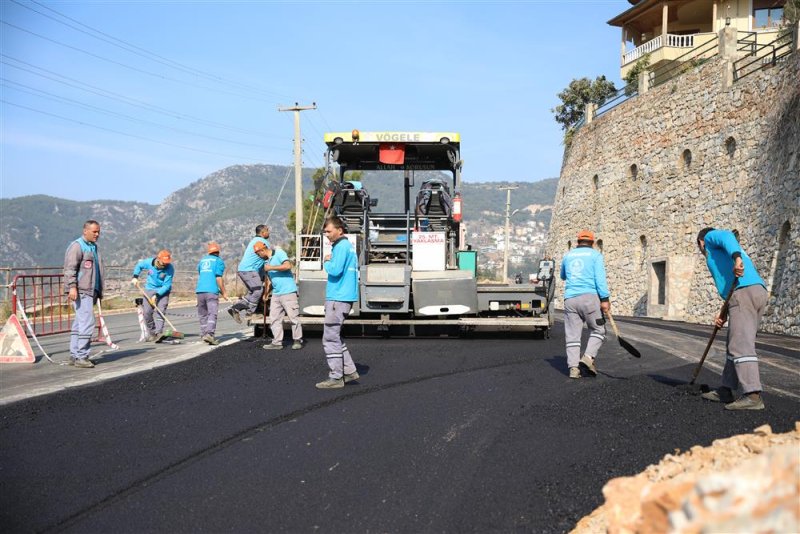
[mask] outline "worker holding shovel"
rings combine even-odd
[[[255,229],[255,235],[245,247],[245,251],[239,265],[237,274],[247,289],[246,295],[228,308],[228,312],[237,323],[243,324],[242,311],[248,317],[254,313],[262,296],[264,289],[265,272],[263,268],[267,259],[267,250],[270,246],[269,238],[271,229],[266,225],[258,225]]]
[[[171,252],[165,249],[158,252],[156,256],[140,260],[134,268],[131,284],[138,287],[140,274],[145,273],[147,277],[144,285],[143,292],[146,298],[143,303],[143,313],[148,332],[146,341],[161,342],[166,336],[164,332],[164,318],[168,304],[175,270],[172,264]],[[154,310],[157,306],[159,313],[154,317]]]
[[[726,344],[726,361],[723,371],[721,388],[702,394],[703,398],[716,402],[724,402],[726,410],[760,410],[765,408],[761,393],[762,389],[755,346],[756,333],[768,299],[766,285],[759,275],[752,261],[743,250],[732,231],[709,228],[699,231],[697,238],[697,244],[705,259],[719,294],[724,299],[731,294],[728,304],[715,318],[715,325],[720,329],[728,319],[728,336]],[[734,401],[734,394],[741,385],[743,396]],[[735,282],[736,286],[731,293]]]
[[[580,366],[585,369],[589,376],[596,376],[597,370],[594,361],[605,338],[605,322],[602,314],[610,311],[609,291],[607,283],[603,257],[601,253],[593,248],[595,237],[593,231],[583,230],[577,234],[578,245],[564,256],[561,266],[560,277],[565,280],[564,307],[564,315],[567,361],[570,378],[577,379],[581,378]],[[581,355],[581,335],[584,322],[590,331],[585,351]]]

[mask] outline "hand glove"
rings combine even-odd
[[[130,282],[131,285],[136,286],[138,285],[138,278],[135,278],[135,277],[131,279]]]
[[[155,296],[151,296],[153,297],[148,297],[148,301],[153,308],[157,307],[156,306],[156,300]]]

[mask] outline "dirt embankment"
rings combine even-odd
[[[695,446],[683,453],[668,454],[656,465],[652,465],[636,476],[612,479],[603,488],[605,503],[579,522],[573,532],[579,534],[606,532],[614,534],[662,532],[696,533],[703,532],[749,533],[764,532],[800,532],[800,422],[796,422],[794,431],[783,434],[773,434],[769,424],[756,428],[752,434],[744,434],[714,441],[710,447]]]

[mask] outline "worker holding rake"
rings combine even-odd
[[[603,257],[601,253],[593,248],[595,237],[593,231],[582,230],[577,234],[578,246],[567,253],[562,260],[560,275],[565,282],[564,305],[564,315],[567,361],[570,379],[580,379],[582,366],[589,376],[596,376],[597,372],[595,359],[605,338],[605,321],[602,314],[610,311],[609,291],[607,283]],[[585,351],[581,355],[581,335],[584,322],[590,331]]]
[[[734,233],[728,230],[720,230],[708,227],[701,230],[697,237],[697,245],[704,257],[719,294],[724,299],[730,293],[728,305],[715,318],[715,325],[720,329],[727,319],[729,324],[726,346],[726,361],[723,371],[721,388],[702,394],[703,399],[725,403],[726,410],[760,410],[765,408],[761,393],[762,389],[755,346],[756,333],[768,299],[768,295],[764,281],[759,275],[753,263],[741,247]],[[743,394],[738,400],[734,400],[734,394],[740,386]],[[731,291],[736,282],[736,287]]]
[[[164,331],[164,319],[169,300],[175,270],[172,264],[172,257],[169,250],[163,249],[156,256],[140,260],[134,268],[131,284],[138,287],[140,274],[145,273],[147,277],[143,290],[144,294],[147,298],[143,302],[143,313],[148,332],[147,341],[160,342],[167,336]],[[155,307],[161,312],[154,316]]]

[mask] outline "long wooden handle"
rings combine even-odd
[[[698,364],[694,369],[690,383],[690,385],[693,385],[700,371],[713,343],[716,335],[720,329],[715,322],[715,325],[704,352]],[[728,310],[729,302],[737,286],[738,279],[734,277],[734,281],[720,310],[720,316],[726,315]]]
[[[616,337],[619,338],[620,336],[618,329],[611,313],[609,310],[606,314]]]
[[[160,309],[156,306],[152,306],[154,310],[158,312],[159,315],[163,318],[173,331],[177,331],[177,329]],[[142,287],[137,284],[137,286],[145,298],[149,301],[150,298]]]

